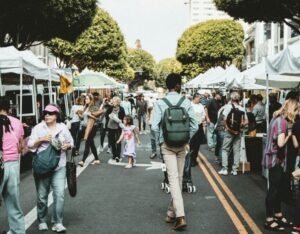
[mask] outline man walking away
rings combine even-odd
[[[222,168],[219,172],[220,175],[228,175],[228,156],[233,148],[234,163],[232,169],[231,174],[235,176],[237,175],[237,171],[239,167],[240,158],[241,142],[241,131],[242,127],[246,125],[248,121],[245,109],[239,105],[240,95],[236,92],[231,92],[231,103],[227,104],[224,108],[223,114],[224,116],[225,131],[222,150]]]
[[[210,151],[214,151],[214,150],[216,143],[216,137],[214,133],[215,125],[217,122],[218,116],[218,112],[221,107],[221,99],[222,99],[221,95],[217,93],[213,99],[210,99],[205,107],[207,124],[207,141],[208,147]]]
[[[132,116],[132,109],[131,104],[128,99],[128,96],[125,96],[123,101],[121,102],[121,106],[122,106],[125,112],[125,115],[129,115]]]
[[[167,212],[166,223],[175,223],[173,230],[180,230],[186,227],[186,223],[182,192],[182,180],[186,154],[185,147],[189,140],[198,130],[198,123],[196,119],[195,114],[190,101],[180,95],[179,93],[181,89],[181,75],[172,73],[166,79],[166,85],[169,91],[165,98],[157,101],[154,109],[154,113],[152,125],[152,129],[155,133],[157,139],[161,147],[161,151],[166,165],[171,193],[171,200]],[[176,129],[170,129],[173,125],[177,125]],[[186,127],[181,125],[189,123]],[[180,124],[180,132],[176,133],[178,130]],[[181,143],[176,144],[177,140]],[[182,121],[175,121],[180,119]],[[172,119],[174,121],[171,125]]]
[[[141,94],[138,101],[137,102],[137,113],[139,128],[140,134],[145,134],[146,132],[146,125],[147,107],[147,103],[144,99],[144,96],[145,95]]]

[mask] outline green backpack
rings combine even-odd
[[[164,98],[162,99],[168,106],[164,113],[162,121],[162,128],[164,140],[167,145],[172,146],[182,146],[189,142],[190,136],[190,119],[188,114],[185,108],[181,107],[181,105],[184,101],[186,97],[182,97],[176,105],[172,105],[168,99]]]

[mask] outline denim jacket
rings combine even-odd
[[[162,100],[158,100],[155,104],[154,108],[154,112],[152,124],[151,128],[155,133],[156,138],[158,141],[161,145],[164,141],[161,123],[164,113],[164,112],[168,107],[166,103]],[[190,119],[190,137],[191,137],[197,132],[198,128],[198,121],[197,121],[195,113],[190,101],[187,99],[185,99],[181,106],[184,107],[189,115]],[[166,98],[172,103],[170,104],[176,105],[182,96],[179,93],[175,92],[170,92],[166,95],[165,99]]]

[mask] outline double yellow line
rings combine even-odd
[[[198,156],[203,163],[199,163],[199,166],[209,182],[225,210],[229,216],[239,233],[244,234],[248,233],[245,227],[242,223],[233,209],[230,205],[226,198],[223,194],[215,181],[216,180],[222,189],[226,194],[230,200],[242,217],[254,234],[262,234],[262,232],[247,212],[240,203],[235,196],[224,182],[219,175],[206,158],[202,153],[199,153],[199,156]],[[211,173],[210,175],[209,170]],[[215,179],[214,181],[213,176]]]

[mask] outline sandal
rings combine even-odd
[[[78,162],[78,165],[82,167],[84,166],[84,162],[83,161],[79,161],[81,162]]]
[[[293,226],[293,222],[289,222],[285,217],[281,216],[280,217],[274,216],[275,221],[281,226],[284,227],[291,227]]]
[[[264,227],[266,230],[273,231],[283,231],[286,229],[283,227],[279,225],[281,224],[279,224],[273,219],[269,221],[267,221],[265,222]],[[275,226],[273,225],[276,224]]]
[[[90,164],[95,165],[100,165],[100,160],[95,160]]]

